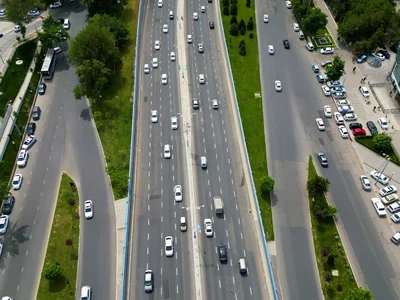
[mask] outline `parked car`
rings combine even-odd
[[[357,58],[357,63],[362,63],[366,61],[367,60],[367,56],[365,55],[363,55]]]
[[[368,121],[366,124],[372,136],[373,135],[378,134],[378,132],[377,128],[374,123],[373,121]]]
[[[387,215],[386,210],[383,204],[379,198],[372,198],[371,201],[375,210],[378,215],[378,216],[382,217]]]
[[[12,211],[14,207],[15,201],[15,197],[13,195],[9,195],[3,202],[2,213],[7,215],[12,213]]]
[[[321,65],[323,67],[327,67],[328,65],[332,65],[332,61],[328,60],[326,60],[322,62]]]
[[[31,122],[33,123],[28,123],[27,128],[27,133],[30,137],[30,135],[34,135],[36,128],[36,123],[35,123]]]
[[[330,81],[332,82],[328,82],[327,84],[329,88],[338,87],[342,87],[344,84],[340,81]]]
[[[324,153],[317,153],[317,156],[320,163],[322,167],[328,167],[328,161]]]
[[[332,113],[331,108],[329,105],[325,105],[324,108],[324,113],[325,117],[330,118],[332,117]]]
[[[362,95],[366,98],[368,98],[370,95],[369,91],[367,87],[360,87],[359,90]]]
[[[329,47],[325,48],[324,48],[320,50],[320,53],[323,54],[332,54],[334,53],[334,49]]]
[[[321,74],[317,74],[319,75],[316,75],[317,81],[320,83],[324,83],[328,80],[327,76]]]
[[[312,67],[313,72],[315,73],[319,73],[320,72],[319,67],[317,64],[313,64]]]
[[[390,53],[385,49],[380,49],[378,52],[382,54],[386,59],[389,59],[390,57]]]
[[[388,130],[389,126],[389,124],[386,119],[382,117],[383,118],[379,118],[378,120],[378,124],[381,126],[382,130]]]
[[[349,129],[352,130],[356,129],[357,128],[361,128],[362,130],[363,126],[361,123],[359,123],[353,122],[355,123],[350,123],[349,125]]]
[[[377,181],[384,185],[387,185],[389,182],[389,178],[383,174],[383,173],[379,171],[373,170],[369,175]]]
[[[356,136],[364,136],[366,135],[366,131],[362,128],[356,128],[352,130],[353,135]]]
[[[379,190],[379,195],[383,197],[397,192],[397,190],[396,186],[392,185],[390,185],[386,187]]]
[[[327,85],[323,85],[321,88],[325,96],[331,96],[331,92],[329,87]]]
[[[43,83],[40,83],[38,88],[38,92],[40,95],[44,95],[46,91],[47,86],[46,84],[42,82]]]
[[[371,183],[367,176],[363,175],[361,175],[360,178],[361,183],[364,190],[369,191],[371,190]]]

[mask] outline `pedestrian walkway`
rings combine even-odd
[[[117,241],[116,248],[117,248],[116,259],[116,299],[120,299],[121,288],[122,280],[123,280],[122,276],[124,253],[124,249],[125,245],[124,242],[126,227],[129,226],[126,222],[126,216],[127,212],[126,209],[127,205],[126,204],[127,198],[123,198],[114,202],[114,206],[116,219],[116,243]]]
[[[326,26],[329,32],[336,42],[338,41],[337,26],[338,28],[337,24],[329,10],[324,0],[315,0],[314,3],[316,7],[320,8],[323,13],[325,13],[328,17],[328,22],[327,26]]]

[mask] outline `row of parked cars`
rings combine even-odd
[[[371,53],[371,56],[375,57],[382,61],[383,61],[386,59],[390,59],[391,56],[389,52],[385,49],[381,49],[377,51]],[[362,55],[356,59],[357,63],[362,63],[366,61],[367,59],[367,55]]]

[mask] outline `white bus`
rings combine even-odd
[[[41,69],[41,72],[43,79],[48,80],[52,79],[56,62],[56,54],[54,50],[55,49],[48,49]]]

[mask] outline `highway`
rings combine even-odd
[[[38,96],[37,104],[42,108],[42,117],[37,123],[36,136],[38,141],[31,149],[27,166],[22,172],[24,179],[21,190],[15,193],[16,205],[10,217],[10,228],[4,237],[4,248],[1,263],[2,273],[0,277],[0,294],[16,297],[13,299],[35,299],[53,217],[62,171],[68,172],[76,182],[79,189],[82,208],[84,200],[91,199],[94,203],[94,218],[88,222],[81,215],[80,258],[77,286],[79,291],[82,284],[91,285],[94,292],[99,295],[103,295],[103,299],[111,299],[115,294],[115,218],[111,188],[105,173],[104,158],[87,102],[74,100],[72,89],[78,82],[74,69],[67,62],[65,57],[63,53],[58,57],[55,74],[52,81],[47,83],[46,95]],[[56,17],[70,18],[71,22],[70,36],[74,37],[86,23],[86,10],[76,2],[53,11]]]
[[[329,168],[320,171],[321,175],[328,178],[331,182],[330,191],[331,197],[338,210],[338,216],[345,229],[348,238],[366,281],[360,283],[369,287],[376,298],[378,294],[380,299],[398,299],[390,279],[395,277],[395,268],[391,265],[374,224],[370,222],[372,207],[367,209],[366,201],[361,194],[357,174],[364,173],[349,140],[342,140],[333,121],[325,122],[327,128],[326,132],[319,132],[315,123],[315,118],[319,117],[323,118],[323,106],[327,104],[334,105],[331,99],[324,97],[311,69],[311,63],[319,63],[324,59],[317,53],[310,54],[305,47],[305,42],[299,40],[292,27],[293,20],[292,11],[287,9],[284,2],[267,2],[257,1],[257,20],[264,105],[265,126],[267,141],[269,172],[276,182],[272,200],[277,253],[278,275],[282,299],[322,299],[320,284],[316,269],[315,254],[312,243],[306,189],[308,155],[312,155],[317,169],[319,166],[314,153],[322,151],[326,153],[329,161]],[[274,88],[274,80],[282,80],[283,92],[277,93]],[[283,49],[282,40],[286,38],[291,42],[291,50]],[[275,55],[269,55],[266,48],[270,44],[275,46]],[[263,24],[263,14],[269,14],[269,23]]]
[[[264,282],[263,270],[259,263],[261,259],[254,228],[257,224],[253,223],[249,193],[249,185],[244,176],[244,162],[239,151],[240,137],[233,114],[234,104],[230,91],[228,76],[224,67],[226,63],[224,54],[222,30],[218,18],[217,2],[211,3],[204,0],[199,2],[193,1],[186,2],[186,34],[193,34],[193,43],[187,46],[188,57],[189,83],[191,97],[197,97],[200,102],[200,110],[193,110],[193,128],[194,150],[192,155],[195,160],[196,196],[198,211],[198,222],[201,229],[198,233],[200,240],[201,263],[203,276],[204,299],[221,299],[225,297],[232,299],[268,299]],[[228,260],[227,264],[221,264],[217,252],[217,244],[225,244],[228,249]],[[215,214],[213,200],[214,196],[220,196],[224,204],[224,215],[220,218]],[[203,221],[207,218],[213,219],[214,238],[205,237]],[[245,258],[250,273],[246,276],[240,276],[238,262],[238,258]],[[204,171],[200,166],[200,156],[206,156],[208,167]],[[212,99],[217,99],[219,103],[219,109],[213,109],[211,103]],[[206,84],[200,84],[198,79],[199,74],[205,74]],[[204,44],[204,53],[198,53],[198,43]],[[214,21],[215,29],[209,29],[209,21]],[[193,19],[193,12],[198,12],[199,17],[197,21]],[[200,6],[206,6],[206,13],[200,13]]]
[[[188,240],[191,234],[190,225],[187,232],[180,232],[180,216],[188,216],[187,210],[181,209],[189,204],[189,191],[183,161],[182,138],[184,127],[181,121],[181,112],[178,82],[179,56],[176,46],[176,31],[178,27],[178,17],[170,20],[168,15],[171,10],[176,14],[176,1],[165,1],[162,8],[157,7],[157,1],[147,1],[145,9],[141,38],[140,60],[140,76],[138,80],[139,93],[138,102],[138,135],[135,178],[135,214],[133,228],[134,233],[132,246],[129,291],[128,299],[193,299],[191,266],[189,258]],[[143,291],[144,273],[148,268],[154,272],[154,291],[149,297]],[[164,249],[164,238],[171,235],[174,239],[174,257],[166,257]],[[174,202],[174,185],[182,185],[183,199],[182,203]],[[145,63],[152,66],[152,58],[158,58],[159,66],[151,69],[149,74],[144,74],[143,68]],[[163,149],[165,144],[171,145],[171,158],[166,160],[163,156]],[[178,117],[178,130],[171,130],[171,119],[174,116]],[[157,110],[158,116],[158,123],[151,123],[151,110]],[[165,72],[168,77],[168,85],[161,85],[161,76]],[[161,42],[161,50],[155,50],[154,44],[157,39]],[[177,56],[177,61],[170,61],[170,52],[175,52]],[[163,24],[169,24],[168,33],[163,33]]]

